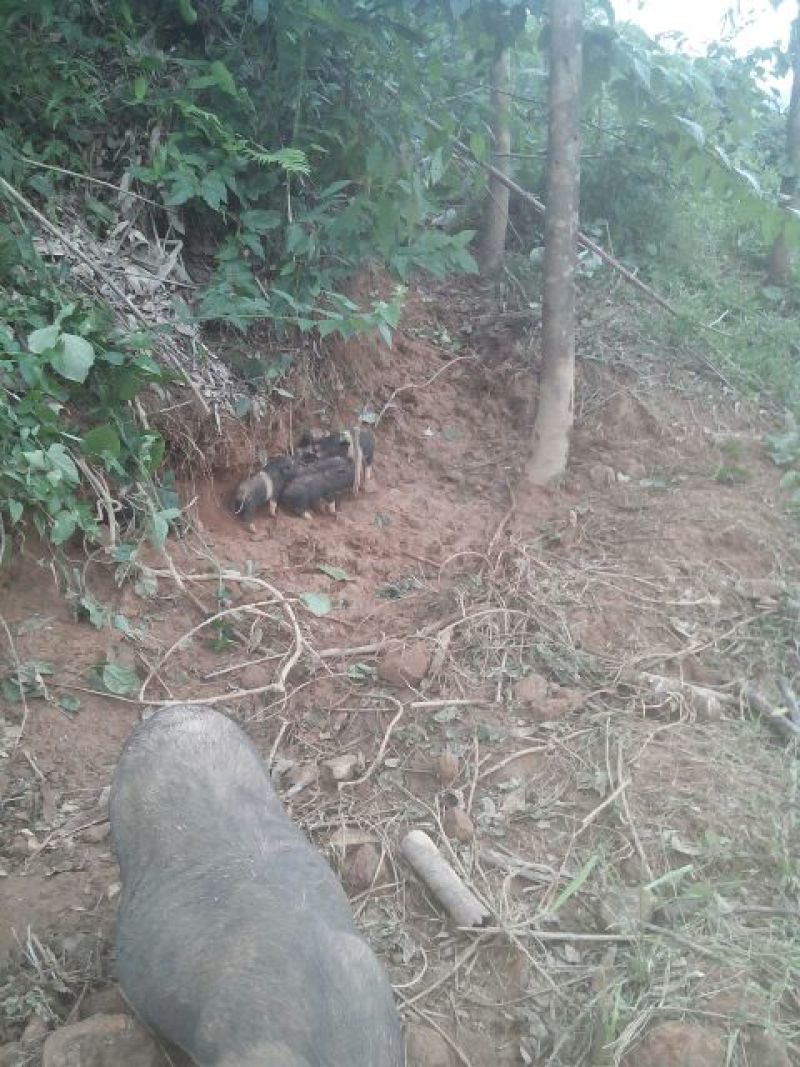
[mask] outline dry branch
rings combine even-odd
[[[424,883],[442,905],[457,927],[475,927],[484,926],[490,918],[489,912],[473,894],[443,857],[432,840],[423,831],[413,830],[405,837],[401,845],[401,854]]]

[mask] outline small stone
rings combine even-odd
[[[459,770],[459,763],[458,759],[452,752],[446,751],[439,756],[437,762],[437,776],[442,786],[446,788],[453,784],[458,776]]]
[[[285,783],[287,787],[286,796],[288,799],[297,794],[307,787],[317,782],[319,775],[318,769],[316,763],[300,763],[294,765],[287,773],[285,777]]]
[[[111,1015],[121,1015],[130,1014],[130,1010],[119,988],[114,985],[105,989],[92,991],[85,996],[80,1006],[80,1018],[85,1019],[98,1014]]]
[[[514,699],[519,703],[525,705],[537,705],[542,703],[547,699],[548,689],[547,679],[535,672],[517,680],[514,684],[513,689]]]
[[[163,1061],[160,1049],[154,1037],[135,1019],[127,1015],[108,1015],[98,1014],[79,1022],[61,1028],[48,1037],[43,1050],[42,1067],[118,1067],[123,1064],[127,1067],[161,1067]]]
[[[103,841],[110,833],[110,822],[105,822],[86,828],[81,835],[81,840],[88,844],[97,844]]]
[[[416,642],[404,648],[388,652],[379,661],[377,671],[379,678],[392,685],[417,687],[427,675],[430,666],[430,655],[427,645],[423,642]]]
[[[670,1021],[658,1025],[649,1030],[642,1041],[627,1054],[622,1061],[623,1067],[723,1067],[727,1060],[727,1043],[722,1030],[678,1021]]]
[[[20,1040],[22,1045],[26,1047],[36,1046],[42,1043],[45,1039],[49,1031],[47,1024],[38,1015],[34,1014],[29,1020],[25,1027]]]
[[[107,814],[108,810],[111,788],[110,786],[105,786],[99,794],[97,804],[103,814]]]
[[[450,1048],[441,1036],[432,1028],[415,1023],[410,1023],[407,1029],[407,1061],[408,1067],[452,1067],[453,1059]]]
[[[453,807],[446,810],[443,817],[442,824],[447,836],[456,840],[461,843],[469,843],[474,837],[474,827],[472,821],[464,808]]]
[[[327,777],[334,782],[352,781],[357,775],[363,766],[363,759],[357,753],[346,753],[324,761],[321,765]]]
[[[369,889],[376,883],[382,863],[381,854],[375,845],[367,843],[359,847],[346,862],[343,874],[343,880],[348,889],[354,892],[362,892]]]
[[[593,487],[599,489],[611,486],[616,483],[616,473],[612,467],[599,463],[595,463],[589,469],[588,473],[590,481]]]

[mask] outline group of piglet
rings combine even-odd
[[[234,500],[234,510],[252,530],[254,514],[259,507],[268,506],[271,515],[275,514],[279,503],[292,513],[308,518],[323,505],[333,514],[339,496],[349,491],[355,493],[360,490],[363,480],[371,477],[375,446],[375,434],[368,428],[356,426],[351,430],[324,434],[314,431],[304,433],[291,455],[278,456],[268,460],[258,472],[238,485]]]

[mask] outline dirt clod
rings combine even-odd
[[[127,1015],[104,1015],[100,1014],[67,1026],[51,1034],[44,1045],[42,1067],[118,1067],[122,1063],[128,1067],[161,1067],[163,1059],[156,1040],[138,1021]]]
[[[344,869],[343,880],[348,889],[354,892],[362,892],[372,887],[378,876],[381,866],[381,854],[375,845],[367,843],[361,846],[349,857]]]
[[[96,990],[87,994],[81,1004],[80,1013],[80,1018],[85,1019],[97,1014],[114,1015],[130,1014],[130,1010],[120,990],[115,985],[104,989]]]
[[[649,1030],[642,1042],[626,1055],[622,1062],[624,1067],[723,1067],[726,1061],[726,1041],[722,1031],[695,1024],[684,1023],[679,1021],[670,1021],[658,1025]]]
[[[450,751],[442,753],[438,758],[437,763],[437,774],[439,781],[443,787],[448,788],[456,779],[459,772],[459,762],[457,757]]]
[[[378,676],[384,681],[393,685],[403,686],[407,685],[415,687],[419,685],[427,674],[430,667],[430,655],[427,645],[422,642],[416,642],[402,649],[390,651],[383,656],[378,665]]]
[[[453,1059],[450,1048],[441,1036],[433,1028],[413,1023],[407,1029],[407,1057],[408,1067],[452,1067]]]
[[[472,821],[464,808],[454,807],[448,809],[444,814],[442,824],[447,836],[463,843],[469,843],[474,838],[474,827]]]
[[[533,673],[519,679],[514,683],[513,690],[514,697],[517,702],[526,706],[538,706],[546,701],[548,693],[548,683],[546,678],[539,674]]]
[[[791,1067],[792,1062],[786,1044],[774,1035],[764,1032],[750,1034],[744,1041],[747,1057],[746,1061],[749,1067]]]
[[[110,826],[109,822],[105,822],[89,827],[81,833],[81,840],[88,844],[96,844],[100,843],[106,839],[110,832]]]

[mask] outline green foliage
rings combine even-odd
[[[96,518],[82,482],[81,458],[103,468],[113,483],[132,476],[150,478],[161,465],[165,444],[157,433],[141,431],[131,417],[127,404],[149,384],[167,382],[170,375],[151,358],[146,337],[117,332],[104,309],[77,298],[64,303],[66,290],[49,285],[45,269],[23,235],[15,242],[13,229],[5,226],[0,238],[17,250],[16,261],[5,269],[8,286],[0,291],[0,531],[6,532],[30,517],[39,533],[58,547],[78,532],[93,537],[97,531]]]

